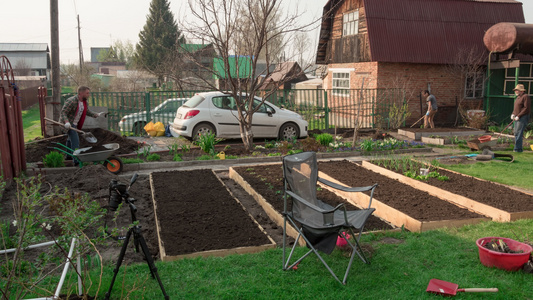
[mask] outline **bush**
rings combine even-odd
[[[155,153],[148,155],[146,158],[147,161],[159,161],[160,159],[160,155]]]
[[[64,158],[62,154],[56,151],[52,151],[44,157],[43,162],[45,166],[51,168],[64,167]]]
[[[318,142],[320,145],[325,146],[327,147],[329,144],[333,142],[333,137],[331,134],[327,133],[320,133],[322,134],[318,134],[315,138]]]

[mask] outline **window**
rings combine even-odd
[[[358,34],[358,29],[359,11],[357,10],[352,12],[344,14],[343,17],[343,36],[356,35]]]
[[[521,63],[519,73],[519,83],[524,85],[525,89],[526,89],[526,93],[531,94],[533,90],[533,63]],[[510,68],[506,70],[505,82],[504,93],[506,95],[514,95],[515,79],[516,68]]]
[[[232,96],[223,96],[221,97],[215,97],[212,99],[212,103],[213,103],[215,107],[229,110],[236,109],[235,102]]]
[[[474,72],[476,73],[471,73],[467,74],[465,81],[465,98],[469,99],[473,99],[482,98],[484,93],[484,73],[482,72]]]
[[[333,72],[332,75],[332,84],[333,94],[336,95],[348,96],[350,91],[349,92],[350,86],[350,73],[348,72]]]

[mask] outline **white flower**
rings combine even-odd
[[[13,220],[12,224],[14,224],[12,225],[16,227],[17,225],[17,220]]]
[[[50,231],[52,228],[51,224],[49,224],[45,227],[46,229],[46,230]]]
[[[265,149],[265,147],[260,145],[256,145],[255,148],[258,149]]]

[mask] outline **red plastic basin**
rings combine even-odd
[[[482,264],[488,267],[494,267],[510,271],[515,271],[520,270],[525,263],[529,260],[530,254],[533,250],[531,246],[508,238],[496,237],[484,237],[486,238],[481,238],[476,241],[479,251],[479,257]],[[511,250],[516,251],[522,250],[524,253],[504,253],[490,250],[483,247],[493,239],[502,240],[508,245]]]
[[[491,136],[489,135],[485,135],[478,138],[478,139],[480,143],[483,143],[491,141]]]

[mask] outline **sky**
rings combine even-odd
[[[90,61],[90,47],[109,47],[117,40],[124,41],[130,41],[134,44],[138,42],[138,36],[146,22],[151,0],[58,0],[59,10],[59,32],[60,60],[62,64],[79,64],[77,18],[79,14],[84,60]],[[4,28],[0,36],[0,43],[46,43],[51,46],[50,29],[50,1],[42,0],[18,0],[16,1],[3,1],[0,16]],[[307,24],[321,17],[324,6],[328,0],[282,0],[289,5],[299,4],[299,9],[302,24]],[[177,21],[185,18],[188,5],[188,0],[169,0],[171,8]],[[526,23],[533,24],[533,0],[522,0]],[[318,37],[318,28],[311,33],[311,37],[314,41],[311,49],[316,49],[316,41]],[[293,5],[286,9],[294,9]]]

